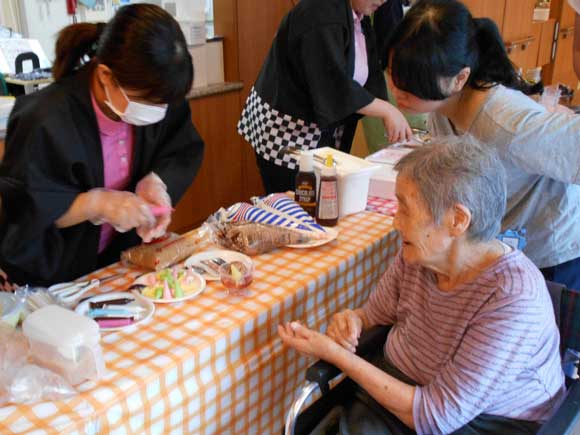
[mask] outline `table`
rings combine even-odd
[[[148,323],[128,330],[103,334],[102,342],[108,373],[99,383],[87,382],[79,386],[80,394],[66,401],[0,408],[0,433],[4,435],[22,433],[54,435],[84,433],[113,434],[280,434],[286,413],[304,379],[305,370],[312,361],[283,346],[277,335],[277,324],[298,318],[312,328],[323,329],[332,314],[342,309],[361,305],[394,256],[398,247],[398,239],[390,224],[391,219],[377,213],[363,212],[340,220],[338,241],[313,249],[286,249],[255,257],[256,271],[251,297],[236,299],[225,296],[219,283],[211,283],[202,295],[180,305],[158,305],[153,319]],[[102,277],[126,271],[126,277],[111,283],[108,290],[124,290],[138,272],[130,272],[117,263],[92,275]]]
[[[382,214],[388,216],[394,216],[398,208],[398,202],[394,199],[390,199],[373,196],[369,196],[367,200],[367,205],[366,210]]]

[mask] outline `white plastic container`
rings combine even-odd
[[[56,305],[48,305],[34,312],[27,317],[23,324],[23,332],[30,342],[31,355],[37,364],[48,368],[60,374],[74,386],[88,379],[93,380],[99,380],[104,373],[104,360],[99,342],[100,336],[98,324],[92,319],[85,317]]]
[[[339,213],[339,217],[342,217],[365,210],[367,202],[370,178],[381,166],[364,160],[329,147],[325,147],[314,150],[314,154],[324,159],[328,154],[332,155],[337,164],[338,193]],[[314,168],[318,183],[323,163],[315,160]]]
[[[393,168],[401,158],[413,150],[411,148],[401,147],[389,147],[380,150],[366,158],[367,161],[380,165],[380,169],[373,174],[370,181],[369,191],[369,195],[387,199],[396,199],[395,194],[395,187],[397,174]]]

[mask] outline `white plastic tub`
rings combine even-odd
[[[395,187],[397,174],[394,170],[394,167],[401,158],[413,150],[411,148],[403,147],[389,147],[380,150],[366,158],[366,161],[380,165],[380,169],[373,174],[370,181],[369,195],[389,199],[396,199],[395,194]]]
[[[379,165],[364,160],[329,147],[325,147],[314,150],[314,154],[320,157],[324,158],[330,153],[337,164],[337,166],[339,217],[342,217],[365,210],[367,202],[370,178],[376,171],[380,169]],[[321,168],[323,164],[315,160],[314,167],[318,185]]]
[[[74,386],[88,379],[93,380],[99,380],[104,373],[104,360],[99,342],[100,338],[99,327],[95,321],[89,318],[55,305],[48,305],[34,312],[27,317],[23,324],[23,332],[30,342],[30,353],[35,362],[60,374]]]

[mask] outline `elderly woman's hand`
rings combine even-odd
[[[333,357],[340,348],[337,343],[327,336],[316,331],[311,330],[295,321],[278,326],[278,332],[280,337],[286,346],[291,347],[302,353],[321,359],[323,359],[332,363]]]
[[[363,321],[355,311],[348,309],[333,315],[327,330],[327,335],[344,348],[354,353],[358,344],[358,340],[363,329]]]

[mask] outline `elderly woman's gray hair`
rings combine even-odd
[[[464,136],[460,138],[435,138],[433,142],[422,146],[405,156],[396,164],[395,169],[402,176],[408,177],[416,184],[436,224],[440,224],[445,212],[455,205],[461,204],[471,211],[472,219],[467,234],[469,239],[479,241],[489,241],[498,235],[501,229],[501,222],[506,206],[506,178],[505,171],[497,155],[493,150],[484,148],[473,139]]]

